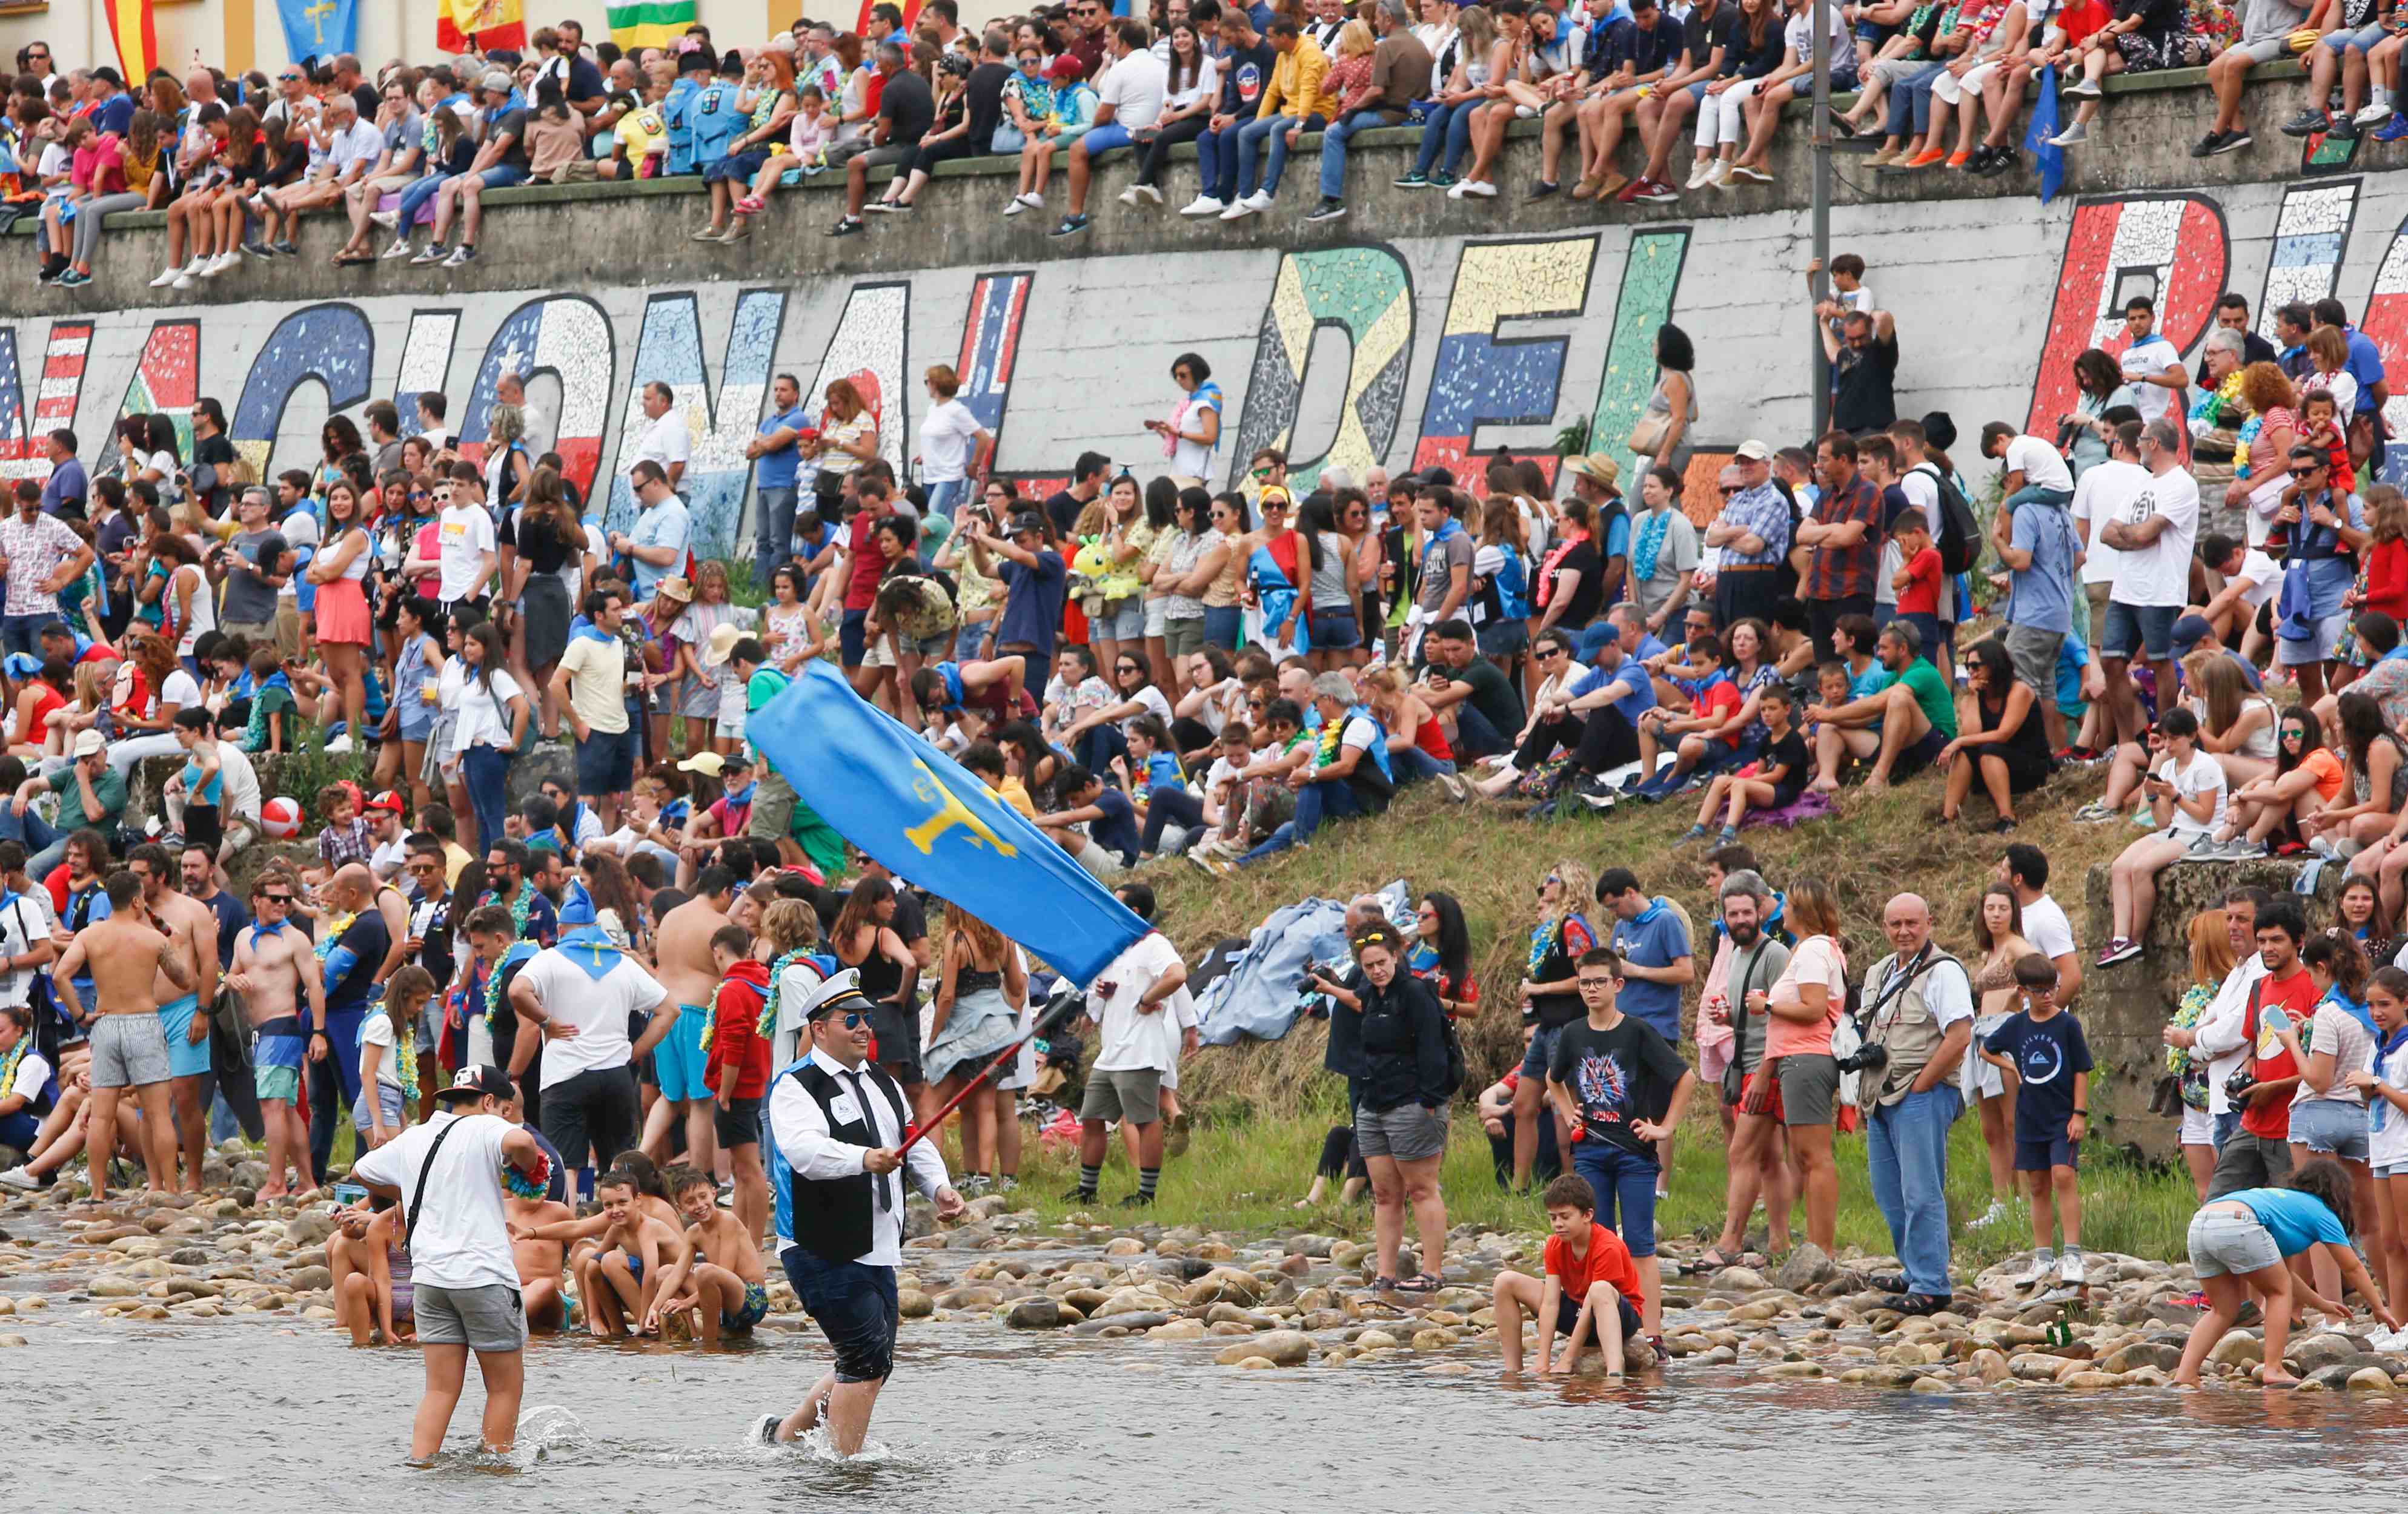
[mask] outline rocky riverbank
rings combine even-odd
[[[1396,1360],[1440,1377],[1495,1371],[1497,1345],[1489,1286],[1502,1269],[1536,1272],[1541,1237],[1463,1231],[1452,1237],[1442,1270],[1450,1284],[1431,1296],[1371,1293],[1367,1241],[1341,1235],[1236,1235],[1161,1223],[1109,1224],[1084,1214],[1050,1225],[998,1193],[975,1200],[965,1221],[941,1227],[915,1202],[900,1296],[907,1331],[927,1321],[1104,1341],[1191,1342],[1228,1369],[1328,1368]],[[1808,1379],[1919,1393],[2088,1392],[2167,1387],[2197,1312],[2188,1267],[2092,1251],[2086,1297],[2035,1298],[2014,1287],[2013,1267],[1996,1267],[1960,1287],[1955,1310],[1925,1319],[1885,1310],[1869,1278],[1895,1265],[1887,1259],[1799,1248],[1770,1268],[1731,1266],[1702,1277],[1671,1274],[1684,1249],[1667,1249],[1665,1364],[1639,1345],[1631,1369],[1666,1384]],[[25,1344],[24,1331],[68,1319],[133,1323],[270,1319],[331,1326],[334,1315],[325,1251],[335,1207],[326,1195],[265,1203],[240,1185],[197,1196],[130,1193],[96,1207],[65,1185],[0,1207],[0,1347]],[[2296,1328],[2286,1358],[2308,1391],[2408,1397],[2408,1356],[2374,1350],[2362,1321]],[[2262,1333],[2249,1325],[2229,1333],[2209,1358],[2212,1383],[2245,1388],[2262,1373]],[[771,1268],[772,1328],[809,1330],[789,1289]]]

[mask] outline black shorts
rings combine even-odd
[[[1627,1340],[1641,1335],[1642,1321],[1627,1293],[1618,1293],[1617,1300],[1619,1323],[1623,1339]],[[1560,1300],[1555,1331],[1569,1341],[1576,1329],[1582,1307],[1580,1301],[1566,1296]],[[1587,1336],[1574,1345],[1599,1344],[1594,1320]]]
[[[780,1260],[803,1308],[818,1325],[835,1353],[835,1375],[838,1382],[882,1381],[892,1374],[899,1306],[896,1269],[855,1262],[829,1262],[798,1244],[784,1249]]]
[[[586,1165],[589,1148],[596,1168],[608,1167],[618,1155],[635,1146],[641,1130],[636,1082],[628,1067],[624,1065],[586,1069],[543,1091],[542,1132],[571,1167]]]
[[[1901,750],[1889,776],[1893,781],[1900,780],[1931,766],[1949,740],[1935,728],[1927,731],[1923,736]]]
[[[714,1125],[718,1143],[724,1150],[748,1144],[758,1145],[762,1139],[761,1111],[764,1100],[760,1097],[734,1099],[731,1107],[718,1107],[714,1099]]]
[[[214,853],[223,841],[222,812],[219,806],[195,804],[185,807],[183,822],[183,836],[187,845],[205,847]]]

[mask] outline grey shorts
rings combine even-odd
[[[2065,634],[2024,625],[2008,625],[2001,638],[2017,679],[2043,696],[2052,696],[2056,686],[2056,671]]]
[[[1784,1125],[1831,1125],[1835,1121],[1836,1098],[1841,1079],[1835,1057],[1828,1053],[1785,1055],[1775,1059],[1783,1106],[1783,1119]]]
[[[2288,31],[2252,41],[2243,41],[2232,44],[2225,50],[2243,56],[2253,64],[2268,64],[2288,55]]]
[[[1124,1121],[1142,1125],[1160,1121],[1160,1101],[1162,1075],[1158,1069],[1145,1068],[1090,1072],[1079,1117],[1083,1121]]]
[[[1363,1158],[1384,1157],[1400,1162],[1421,1161],[1443,1155],[1450,1123],[1445,1109],[1431,1110],[1417,1103],[1410,1102],[1388,1110],[1376,1112],[1366,1107],[1357,1107],[1354,1125],[1358,1152]]]
[[[522,1350],[528,1340],[522,1295],[516,1287],[494,1284],[455,1289],[416,1282],[414,1307],[417,1338],[422,1345],[465,1345],[480,1353]]]
[[[1162,634],[1167,653],[1174,659],[1192,655],[1200,651],[1205,644],[1203,618],[1199,617],[1166,618]]]
[[[2364,1162],[2369,1159],[2371,1133],[2365,1107],[2358,1103],[2327,1099],[2310,1099],[2296,1104],[2291,1107],[2288,1130],[2289,1141],[2315,1152],[2333,1155],[2344,1161]]]
[[[170,1080],[171,1067],[163,1026],[157,1013],[105,1013],[93,1020],[90,1036],[90,1083],[93,1089],[134,1088]]]
[[[1090,617],[1090,636],[1095,639],[1111,639],[1116,643],[1140,641],[1144,634],[1144,607],[1140,597],[1133,597],[1105,601],[1100,614]]]
[[[2200,1279],[2217,1276],[2245,1274],[2282,1264],[2281,1252],[2267,1227],[2255,1218],[2214,1209],[2204,1209],[2195,1214],[2187,1234],[2188,1257]]]

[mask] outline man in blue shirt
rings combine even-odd
[[[1676,1050],[1680,1039],[1680,1007],[1684,988],[1695,978],[1695,964],[1688,932],[1681,916],[1664,898],[1645,895],[1632,871],[1615,866],[1602,871],[1596,881],[1596,899],[1615,917],[1610,944],[1622,961],[1624,980],[1616,1000],[1621,1011],[1648,1024]],[[1668,1185],[1672,1164],[1674,1138],[1670,1133],[1656,1144],[1660,1185]]]
[[[2383,354],[2373,341],[2347,323],[2345,308],[2340,300],[2329,297],[2315,303],[2312,314],[2315,326],[2332,326],[2344,335],[2349,350],[2344,367],[2358,385],[2350,424],[2355,427],[2362,418],[2377,418],[2369,423],[2379,427],[2379,414],[2388,396]]]
[[[73,431],[62,427],[48,434],[46,448],[53,471],[42,489],[40,510],[49,516],[70,510],[79,518],[86,514],[90,490],[88,474],[77,456],[78,439]]]
[[[666,174],[673,176],[697,173],[693,116],[694,107],[712,75],[712,62],[707,51],[695,50],[680,55],[677,79],[661,105],[667,138]]]
[[[1626,653],[1618,638],[1609,637],[1598,649],[1590,666],[1540,704],[1530,738],[1516,758],[1516,766],[1534,767],[1558,744],[1574,749],[1575,793],[1594,808],[1610,808],[1619,795],[1602,775],[1639,759],[1637,722],[1641,715],[1656,704],[1654,683],[1646,669]],[[1533,748],[1543,744],[1547,750],[1533,752]]]
[[[656,462],[644,458],[630,473],[641,512],[634,535],[613,533],[608,540],[612,550],[631,558],[638,601],[650,601],[662,579],[683,575],[692,521],[687,507],[671,489],[664,470]]]
[[[809,421],[801,407],[799,380],[792,374],[779,374],[773,381],[771,412],[759,421],[756,437],[746,444],[746,456],[754,462],[756,585],[767,591],[771,571],[793,558],[792,542],[801,456],[798,441]]]
[[[749,117],[738,108],[743,73],[743,64],[731,53],[716,81],[704,86],[688,113],[696,168],[707,171],[728,155],[729,145],[744,127]]]
[[[103,66],[93,71],[92,78],[94,84],[101,92],[101,98],[92,113],[95,127],[100,132],[116,134],[122,137],[128,132],[136,108],[136,102],[126,92],[122,79],[113,68]]]

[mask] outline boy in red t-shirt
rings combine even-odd
[[[1933,544],[1927,518],[1919,508],[1908,508],[1896,516],[1891,531],[1903,564],[1892,579],[1899,617],[1915,625],[1922,637],[1921,653],[1937,667],[1937,653],[1942,642],[1938,607],[1943,578],[1940,554]]]
[[[1720,640],[1710,636],[1694,638],[1687,646],[1691,668],[1699,670],[1700,684],[1690,695],[1690,712],[1684,716],[1661,705],[1642,713],[1638,722],[1640,770],[1624,783],[1624,791],[1649,799],[1662,798],[1679,788],[1701,763],[1725,760],[1739,743],[1740,728],[1724,729],[1743,705],[1742,695],[1729,676],[1728,653]],[[1669,740],[1675,745],[1675,761],[1658,775],[1657,764],[1659,750]]]
[[[1624,1376],[1626,1341],[1641,1334],[1641,1318],[1632,1300],[1639,1296],[1640,1280],[1628,1249],[1614,1232],[1595,1222],[1596,1198],[1588,1181],[1567,1173],[1551,1181],[1542,1195],[1553,1232],[1544,1248],[1544,1281],[1511,1271],[1500,1274],[1494,1284],[1493,1299],[1506,1373],[1518,1374],[1522,1361],[1522,1321],[1526,1313],[1539,1321],[1538,1368],[1541,1377],[1573,1371],[1581,1347],[1592,1338],[1602,1348],[1609,1377]],[[1561,1355],[1550,1362],[1551,1348],[1558,1332],[1567,1337]],[[1614,1319],[1609,1327],[1598,1319],[1610,1309]]]
[[[742,927],[729,924],[712,935],[710,946],[722,980],[713,999],[703,1078],[716,1103],[715,1121],[718,1145],[729,1154],[734,1189],[732,1208],[757,1246],[768,1217],[769,1193],[760,1150],[762,1107],[771,1073],[771,1046],[758,1031],[769,987],[767,966],[752,955],[752,941]]]

